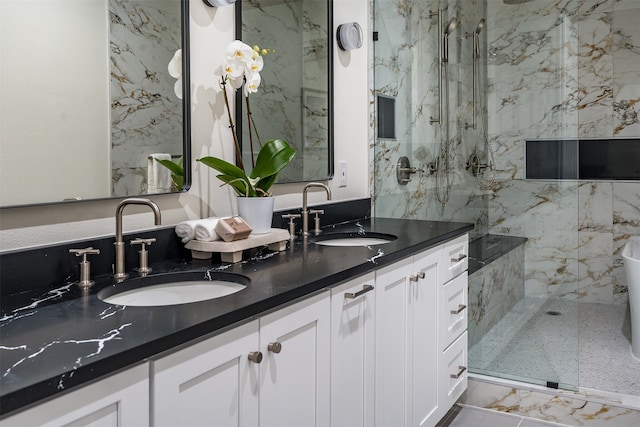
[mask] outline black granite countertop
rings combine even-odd
[[[398,239],[382,245],[367,247],[335,247],[323,246],[298,238],[282,252],[258,251],[238,264],[223,264],[187,259],[175,259],[154,264],[154,275],[190,271],[201,272],[203,280],[211,272],[235,273],[248,277],[250,282],[245,290],[218,299],[173,306],[149,307],[127,307],[108,304],[96,297],[99,291],[116,285],[109,276],[96,277],[96,284],[85,295],[71,281],[64,281],[55,286],[44,289],[34,289],[2,297],[0,319],[0,412],[5,416],[45,399],[58,395],[104,376],[146,361],[157,355],[260,315],[265,312],[394,262],[472,230],[472,224],[375,218],[325,228],[324,233],[339,232],[377,232],[393,234]]]

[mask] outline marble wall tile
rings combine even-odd
[[[613,184],[610,182],[600,182],[588,181],[579,183],[578,192],[578,231],[607,232],[611,233],[613,230]]]
[[[111,0],[109,4],[110,22],[111,76],[111,136],[112,194],[120,196],[146,194],[147,157],[151,153],[182,154],[182,101],[175,96],[173,89],[175,80],[167,73],[167,65],[177,49],[181,47],[180,32],[173,29],[180,29],[180,12],[173,1],[140,2],[126,2]],[[156,42],[153,49],[149,49],[149,39]],[[135,139],[136,144],[126,143]]]
[[[564,298],[571,299],[576,299],[581,302],[613,303],[613,297],[614,293],[613,284],[613,233],[588,232],[579,232],[579,254],[578,277],[579,289],[577,294],[571,295],[564,295]]]
[[[619,234],[640,235],[640,183],[632,182],[613,182],[613,232]]]
[[[512,250],[469,276],[469,307],[470,311],[468,328],[469,334],[469,347],[480,341],[488,331],[512,309],[514,305],[524,297],[524,247],[521,246]]]

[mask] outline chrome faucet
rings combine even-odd
[[[303,236],[310,236],[308,224],[309,220],[308,218],[309,212],[307,208],[307,193],[310,188],[318,187],[324,189],[327,194],[327,200],[332,200],[331,190],[327,185],[320,183],[314,182],[306,184],[303,190],[303,204],[302,208],[303,228],[302,232]]]
[[[125,249],[122,226],[122,221],[123,211],[126,206],[132,204],[149,206],[155,215],[155,225],[160,225],[161,221],[161,214],[159,206],[154,202],[148,199],[142,198],[128,198],[121,201],[117,206],[115,219],[116,225],[114,247],[115,245],[115,265],[114,278],[120,281],[125,279],[129,276],[125,271]]]

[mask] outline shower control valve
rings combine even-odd
[[[404,156],[399,158],[396,167],[396,177],[399,185],[405,185],[411,181],[410,175],[420,172],[424,172],[424,170],[415,167],[411,167],[408,157]]]

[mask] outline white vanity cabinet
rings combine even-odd
[[[287,307],[157,360],[151,362],[152,394],[152,425],[156,427],[193,427],[203,425],[261,427],[316,425],[329,426],[329,368],[330,364],[329,291]]]
[[[260,367],[259,427],[295,427],[312,425],[318,427],[329,426],[330,402],[330,298],[328,291],[260,318],[260,347],[265,356]]]
[[[255,320],[169,355],[151,363],[151,377],[152,425],[156,427],[199,426],[205,422],[209,425],[224,426],[258,426],[258,362],[261,358],[259,351],[259,321]]]
[[[362,427],[374,425],[374,357],[375,283],[375,274],[371,272],[361,277],[335,287],[331,289],[331,427]]]
[[[109,377],[57,398],[2,420],[0,424],[4,427],[14,427],[37,426],[45,427],[70,426],[103,427],[138,426],[149,426],[149,391],[148,364],[145,363]]]
[[[439,396],[440,406],[436,416],[441,419],[467,388],[468,379],[467,364],[467,351],[468,341],[467,337],[468,311],[468,235],[465,234],[444,244],[443,249],[442,275],[445,280],[439,291],[440,322],[438,346],[440,350],[439,355]]]
[[[418,426],[435,425],[438,407],[438,362],[439,358],[438,337],[438,292],[442,284],[441,276],[442,245],[381,269],[376,273],[375,372],[375,426]]]

